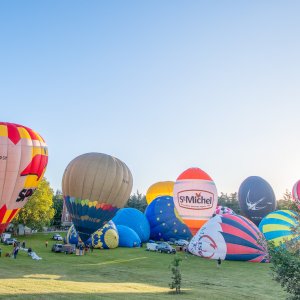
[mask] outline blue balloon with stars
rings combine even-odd
[[[74,224],[71,224],[73,225],[69,228],[66,238],[66,242],[70,244],[74,244],[77,245],[80,241],[81,243],[81,239],[80,239],[78,234],[74,226]]]
[[[174,205],[173,197],[167,196],[161,196],[153,200],[146,209],[145,214],[149,222],[150,226],[150,238],[154,240],[159,240],[168,241],[174,239],[182,239],[189,240],[192,236],[188,228],[180,217]]]

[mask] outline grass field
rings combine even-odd
[[[53,243],[50,238],[52,235],[37,234],[25,238],[26,247],[30,246],[43,260],[34,262],[23,250],[19,252],[17,259],[6,258],[3,254],[11,251],[12,247],[1,245],[2,253],[0,260],[0,299],[59,299],[175,299],[224,299],[228,300],[235,299],[285,299],[286,295],[277,283],[272,280],[269,265],[252,263],[224,261],[219,269],[214,261],[203,259],[182,253],[176,254],[182,257],[183,295],[177,295],[170,292],[168,284],[171,280],[171,273],[168,267],[174,256],[169,254],[149,253],[144,248],[136,249],[119,248],[111,250],[96,250],[84,256],[68,255],[61,253],[51,253],[51,247]],[[44,244],[47,239],[50,242],[47,249]]]

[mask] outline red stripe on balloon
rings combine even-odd
[[[257,250],[257,249],[246,246],[234,244],[228,243],[226,243],[227,250],[227,254],[235,254],[239,255],[246,254],[250,254],[265,255],[265,252]]]
[[[8,219],[7,218],[7,223],[9,223],[15,216],[19,210],[20,209],[13,209]]]
[[[0,209],[0,222],[2,222],[2,221],[7,210],[7,209],[6,205],[3,205]]]

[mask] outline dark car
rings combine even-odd
[[[9,245],[13,245],[14,243],[18,243],[17,239],[13,238],[7,238],[4,242],[4,244]]]
[[[157,249],[158,252],[162,253],[162,252],[166,253],[170,253],[175,254],[176,252],[176,250],[171,246],[167,243],[160,243],[162,244],[158,244]]]

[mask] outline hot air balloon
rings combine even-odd
[[[290,210],[279,210],[268,214],[268,215],[263,218],[259,225],[259,228],[264,235],[267,241],[272,241],[277,248],[281,243],[285,245],[285,242],[300,238],[300,237],[292,232],[292,227],[299,225],[297,218],[298,214]]]
[[[118,231],[119,237],[119,247],[125,247],[129,248],[136,247],[140,247],[141,244],[141,240],[137,233],[132,229],[126,226],[122,225],[116,225]]]
[[[216,209],[215,213],[216,215],[231,214],[235,214],[235,213],[232,209],[225,206],[217,206]]]
[[[239,189],[238,194],[238,198],[241,209],[244,215],[258,226],[263,217],[276,209],[276,202],[275,195],[272,188],[268,182],[262,178],[257,176],[250,176],[243,181]]]
[[[238,215],[226,214],[224,215],[217,215],[209,220],[198,232],[192,239],[188,247],[189,252],[195,255],[211,259],[234,260],[254,262],[268,262],[268,256],[266,242],[263,237],[263,236],[254,223],[247,219]]]
[[[218,199],[217,190],[214,182],[210,176],[199,168],[190,168],[180,174],[175,183],[174,188],[174,204],[179,214],[193,235],[201,228],[214,213],[217,205]]]
[[[151,185],[148,189],[146,193],[146,200],[149,205],[155,198],[162,196],[169,196],[173,197],[173,193],[174,183],[173,181],[161,181],[163,182],[158,182]]]
[[[81,242],[81,240],[73,224],[72,224],[67,233],[66,240],[66,242],[70,244],[74,244],[76,245]]]
[[[124,209],[120,209],[112,220],[116,226],[121,225],[127,226],[136,232],[142,242],[146,242],[149,240],[150,234],[150,226],[148,221],[144,214],[140,211],[134,208],[122,208]]]
[[[91,239],[93,248],[106,249],[113,249],[118,247],[119,241],[119,237],[118,232],[115,226],[109,222],[101,228],[92,234]]]
[[[292,191],[292,195],[293,199],[295,202],[299,210],[300,210],[300,180],[296,182],[293,187]]]
[[[117,211],[125,205],[130,195],[132,187],[132,175],[126,164],[116,158],[106,154],[98,153],[89,153],[78,156],[70,162],[65,171],[63,176],[62,185],[64,200],[73,223],[82,241],[85,242],[93,232],[100,228],[108,221],[113,218]]]
[[[169,196],[162,196],[164,197],[159,197],[152,201],[146,209],[145,214],[149,222],[150,226],[150,238],[154,240],[161,240],[168,241],[174,239],[184,239],[186,240],[191,238],[191,234],[188,228],[178,214],[177,210],[174,206],[173,198]]]
[[[41,136],[30,128],[17,124],[0,122],[0,198],[0,233],[4,232],[7,226],[26,203],[37,187],[45,172],[48,161],[48,151],[46,143]]]

